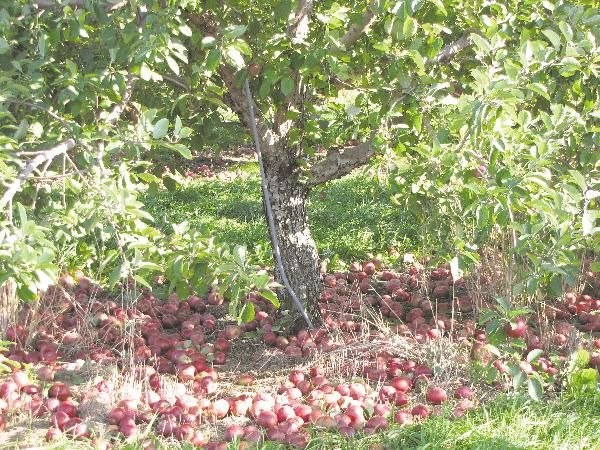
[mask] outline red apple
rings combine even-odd
[[[466,386],[461,386],[455,390],[455,398],[460,399],[472,399],[474,394],[472,390]]]
[[[439,387],[430,387],[427,392],[426,397],[428,402],[435,404],[441,404],[447,400],[447,394],[445,390]]]
[[[48,397],[53,398],[57,398],[62,401],[67,400],[70,396],[70,391],[68,387],[62,383],[56,383],[50,387],[48,393]]]
[[[429,412],[426,406],[425,406],[421,404],[417,404],[411,411],[412,416],[417,416],[424,419],[428,417],[429,416]]]
[[[521,338],[525,336],[527,331],[527,326],[525,322],[522,318],[515,318],[514,323],[507,323],[504,328],[506,335],[512,338]]]
[[[231,442],[237,439],[241,439],[244,435],[244,428],[239,425],[232,425],[225,429],[224,436],[225,441],[230,442]]]
[[[411,413],[407,411],[402,410],[397,412],[394,416],[394,422],[400,425],[408,424],[412,423],[412,417]]]
[[[265,410],[265,411],[260,412],[256,420],[257,424],[261,427],[266,428],[272,428],[276,426],[278,422],[276,414],[274,412]]]

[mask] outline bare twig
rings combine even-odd
[[[180,77],[173,76],[161,74],[162,78],[172,84],[186,91],[191,91],[191,86],[187,84],[184,78]]]

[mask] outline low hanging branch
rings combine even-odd
[[[316,163],[310,170],[311,177],[307,184],[310,188],[331,180],[336,179],[348,174],[357,168],[365,164],[374,156],[375,152],[372,142],[368,141],[352,147],[349,147],[334,151],[328,154],[326,158]]]
[[[54,158],[67,152],[76,146],[76,141],[73,139],[67,139],[66,141],[62,142],[51,148],[38,153],[25,167],[15,180],[10,184],[0,200],[0,212],[9,204],[24,182],[29,178],[36,168],[45,163],[51,162]]]

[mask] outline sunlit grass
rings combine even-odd
[[[359,172],[328,184],[313,191],[308,202],[308,212],[312,231],[322,258],[347,261],[363,258],[370,254],[386,256],[389,245],[400,249],[413,249],[418,244],[416,227],[410,222],[408,214],[390,201],[389,194],[374,181]],[[165,190],[145,198],[146,207],[155,218],[158,226],[168,229],[169,223],[177,223],[186,220],[194,226],[210,232],[220,241],[245,245],[256,253],[265,264],[270,260],[268,234],[262,208],[262,199],[258,171],[255,165],[247,164],[242,167],[243,176],[227,181],[216,179],[206,179],[190,182],[180,190],[170,192]]]

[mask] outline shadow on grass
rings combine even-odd
[[[386,253],[389,246],[414,249],[417,245],[417,228],[410,224],[409,215],[390,202],[389,194],[375,182],[360,174],[355,174],[313,190],[308,203],[308,213],[312,231],[321,256],[325,258],[339,257],[343,260],[364,258],[367,254]],[[231,243],[241,243],[261,254],[268,255],[269,239],[263,212],[260,182],[256,173],[250,170],[246,177],[240,177],[228,182],[213,180],[194,182],[175,192],[161,191],[155,195],[148,195],[143,199],[150,213],[156,218],[156,225],[168,231],[169,223],[179,223],[187,219],[192,225],[212,232],[218,240]]]

